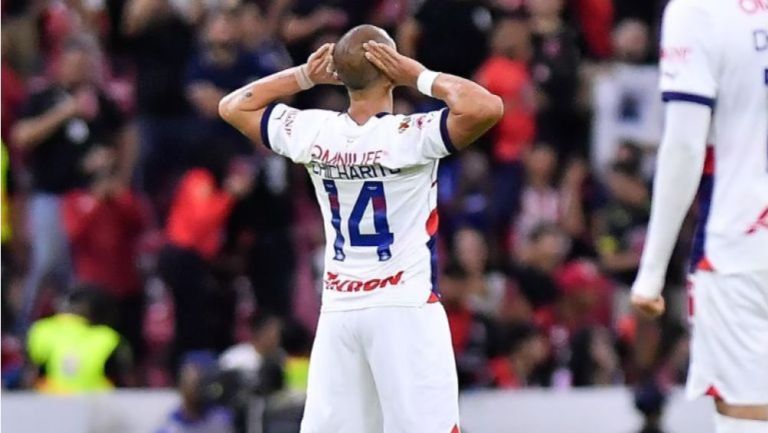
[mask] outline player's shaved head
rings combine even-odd
[[[382,77],[382,72],[366,59],[363,43],[373,41],[389,45],[395,48],[395,43],[383,29],[372,25],[360,25],[348,31],[335,45],[333,53],[333,62],[339,79],[351,90],[361,90],[369,87]]]

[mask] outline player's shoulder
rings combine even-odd
[[[322,109],[300,109],[281,103],[277,103],[268,107],[264,118],[268,118],[270,123],[276,128],[283,131],[287,137],[297,136],[302,137],[314,136],[320,130],[329,126],[335,119],[339,118],[340,113],[335,111]]]
[[[341,114],[337,111],[313,108],[307,109],[301,109],[293,107],[283,103],[275,103],[269,108],[273,117],[280,118],[284,116],[293,117],[300,116],[310,118],[326,118],[337,117]]]

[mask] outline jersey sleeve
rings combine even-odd
[[[323,110],[299,110],[281,103],[268,105],[261,119],[261,138],[264,145],[276,153],[286,157],[297,163],[307,163],[310,159],[310,148],[313,140],[317,135],[331,112]]]
[[[720,46],[715,29],[715,24],[705,9],[692,0],[673,0],[668,6],[663,17],[660,66],[661,72],[660,85],[663,101],[685,101],[713,107],[717,92],[717,83],[716,76],[718,47]]]
[[[398,166],[423,165],[455,153],[456,149],[448,134],[447,121],[449,112],[447,108],[442,110],[403,116],[395,116],[396,122],[394,126],[401,137],[394,159],[399,162]]]

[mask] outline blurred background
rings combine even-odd
[[[308,358],[319,307],[323,238],[320,216],[305,170],[250,143],[217,117],[218,99],[248,82],[305,61],[311,51],[361,22],[388,29],[401,51],[433,69],[472,78],[503,98],[506,109],[501,123],[467,151],[444,160],[439,168],[440,287],[450,324],[463,395],[486,390],[625,388],[642,415],[635,431],[660,432],[658,419],[668,391],[685,380],[687,361],[685,267],[693,230],[687,222],[667,277],[667,314],[659,323],[640,320],[629,310],[629,287],[636,273],[649,215],[651,178],[662,126],[662,108],[657,91],[657,43],[663,0],[2,0],[2,385],[5,402],[19,390],[58,395],[79,395],[119,388],[178,389],[173,406],[149,432],[298,431]],[[346,110],[344,89],[321,85],[286,102],[296,107]],[[440,109],[440,103],[408,89],[396,90],[395,112],[406,113]]]

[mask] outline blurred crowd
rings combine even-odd
[[[660,323],[642,321],[629,310],[628,289],[637,270],[649,213],[654,156],[661,136],[662,110],[657,93],[656,43],[663,1],[595,0],[6,0],[2,1],[2,140],[3,144],[2,271],[2,376],[4,388],[40,386],[40,374],[67,376],[56,371],[57,331],[76,341],[80,327],[99,330],[104,346],[81,348],[102,353],[111,383],[121,386],[167,386],[189,380],[186,359],[202,350],[215,355],[239,343],[239,361],[253,365],[265,317],[274,318],[282,337],[272,336],[269,350],[285,363],[307,358],[319,304],[323,239],[319,212],[304,170],[250,143],[217,117],[218,99],[248,82],[304,61],[314,49],[362,22],[387,28],[402,51],[433,69],[472,78],[503,98],[506,112],[498,125],[469,150],[444,161],[440,169],[440,288],[449,319],[462,388],[574,387],[619,384],[677,384],[684,378],[687,358],[685,320],[685,261],[692,230],[686,229],[670,270],[666,293],[671,310]],[[290,105],[344,111],[346,102],[342,89],[321,86],[295,96]],[[409,113],[440,108],[440,103],[408,89],[396,90],[395,112]]]

